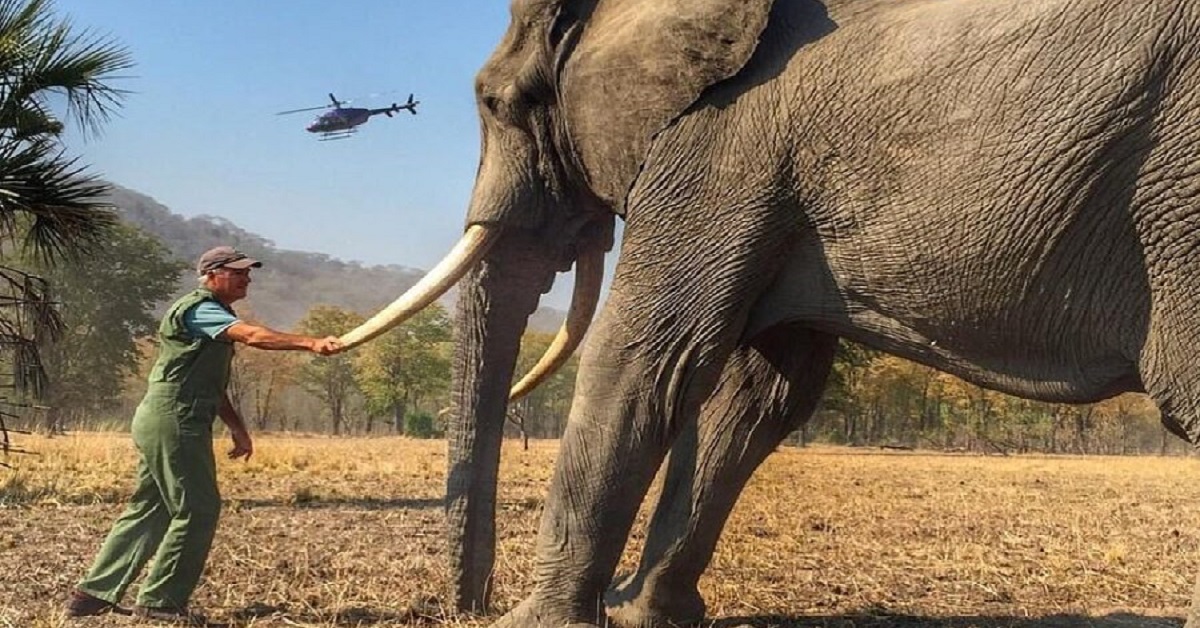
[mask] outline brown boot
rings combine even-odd
[[[165,622],[185,626],[209,626],[205,616],[201,614],[192,612],[186,609],[152,607],[139,605],[134,607],[133,615],[142,618]]]
[[[70,595],[65,606],[66,614],[71,617],[96,616],[110,613],[129,614],[116,604],[96,597],[76,589]]]

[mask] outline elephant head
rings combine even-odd
[[[522,394],[576,348],[598,300],[602,257],[611,246],[615,218],[624,214],[625,200],[657,132],[670,124],[708,87],[735,74],[753,54],[772,3],[768,1],[663,0],[651,3],[628,0],[513,0],[511,26],[474,82],[482,129],[481,158],[466,220],[466,234],[452,253],[415,287],[343,340],[348,347],[364,342],[396,325],[458,283],[460,291],[456,317],[457,354],[454,363],[453,402],[457,408],[451,425],[447,499],[455,603],[462,609],[486,609],[494,556],[494,512],[501,434],[520,340],[528,317],[558,272],[577,265],[576,295],[563,332],[543,364],[512,392]]]

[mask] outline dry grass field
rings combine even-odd
[[[780,450],[761,468],[738,504],[702,584],[715,626],[996,628],[1178,626],[1200,563],[1200,460],[1173,458],[980,457],[813,448]],[[395,438],[345,439],[262,436],[250,463],[220,462],[226,508],[205,581],[193,601],[216,621],[232,626],[487,626],[494,617],[455,616],[441,605],[446,584],[441,500],[445,465],[445,444]],[[16,470],[0,469],[0,628],[119,627],[139,625],[128,616],[66,620],[59,611],[62,600],[89,562],[129,490],[134,454],[127,435],[109,434],[55,438],[20,437],[20,445],[41,455],[9,457]],[[503,457],[495,602],[498,610],[513,606],[528,589],[533,540],[557,444],[536,442],[527,452],[511,441]],[[630,570],[643,536],[644,512],[621,567]]]

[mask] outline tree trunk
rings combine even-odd
[[[404,421],[406,413],[406,404],[401,402],[394,405],[392,409],[393,413],[392,420],[394,434],[403,435],[405,432]]]
[[[41,427],[47,436],[52,437],[65,432],[63,424],[61,408],[55,404],[38,411],[41,415],[42,423]]]
[[[268,374],[265,386],[256,386],[255,403],[255,419],[257,427],[261,430],[267,429],[270,424],[270,416],[274,391],[276,387],[276,383],[277,373],[273,368]]]
[[[342,404],[340,399],[334,399],[331,404],[331,416],[333,435],[340,435],[341,431],[343,418],[342,411]]]

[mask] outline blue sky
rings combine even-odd
[[[131,91],[121,112],[98,138],[71,137],[70,150],[108,180],[150,195],[180,215],[219,215],[288,249],[326,253],[345,260],[429,269],[459,237],[478,161],[479,130],[473,94],[473,77],[507,28],[509,0],[406,0],[402,2],[343,0],[220,0],[166,2],[147,0],[55,0],[55,10],[78,26],[118,40],[129,49],[138,65],[116,84]],[[317,112],[278,116],[274,112],[324,104],[330,91],[345,99],[389,92],[350,105],[380,107],[413,93],[421,103],[418,116],[374,117],[351,139],[321,143],[303,129]],[[570,292],[557,287],[547,304],[564,308]]]

